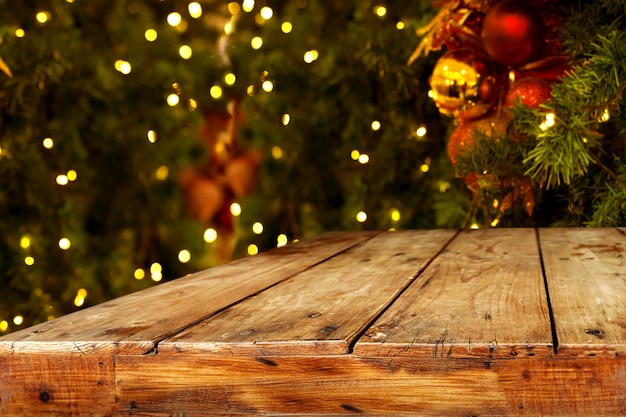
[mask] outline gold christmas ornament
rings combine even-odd
[[[430,81],[431,90],[430,95],[442,114],[452,116],[462,120],[477,118],[487,113],[494,105],[498,97],[496,89],[496,78],[487,60],[479,52],[467,49],[461,49],[449,52],[441,57],[435,66]]]

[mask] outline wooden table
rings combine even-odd
[[[626,229],[559,229],[553,228],[332,233],[224,265],[104,303],[0,338],[0,415],[120,415],[191,416],[220,415],[384,415],[476,416],[495,415],[573,416],[626,415]]]

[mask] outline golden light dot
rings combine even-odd
[[[490,223],[491,227],[496,227],[499,223],[500,219],[498,218],[495,219]]]
[[[114,65],[116,70],[121,73],[126,75],[130,73],[132,71],[132,67],[130,63],[128,61],[122,60],[117,60]]]
[[[230,20],[226,22],[224,26],[224,33],[227,35],[229,35],[233,33],[234,29],[234,23]]]
[[[470,226],[471,229],[479,229],[479,225],[476,223],[472,223]]]
[[[242,209],[239,203],[232,203],[230,206],[230,211],[233,216],[237,216],[241,215]]]
[[[189,251],[184,249],[180,251],[178,255],[178,258],[181,263],[186,263],[190,261],[191,257],[191,255]]]
[[[251,85],[247,87],[246,92],[248,96],[253,96],[255,92],[255,89],[253,85]]]
[[[314,50],[306,51],[303,58],[306,63],[311,63],[314,61],[318,59],[319,55],[318,51]]]
[[[168,105],[174,107],[172,106],[176,106],[179,103],[180,99],[178,95],[173,93],[169,95],[168,95],[166,100]]]
[[[492,203],[492,207],[495,209],[497,209],[499,205],[499,201],[498,199],[494,199]]]
[[[67,173],[67,177],[69,181],[75,181],[77,178],[77,172],[74,170],[69,170]]]
[[[20,247],[24,249],[26,249],[30,247],[31,245],[31,239],[27,236],[23,236],[20,240]]]
[[[356,215],[356,220],[361,223],[365,222],[367,219],[367,214],[363,211],[359,211]]]
[[[53,315],[48,315],[47,317],[47,321],[50,321],[55,319],[55,316]]]
[[[427,130],[424,126],[420,127],[416,130],[416,135],[419,137],[424,137],[426,135],[427,131]]]
[[[167,18],[167,22],[170,26],[175,27],[179,25],[182,21],[182,16],[177,12],[172,12],[168,14]]]
[[[63,250],[66,250],[70,248],[71,246],[71,241],[67,238],[61,238],[58,243],[59,247]]]
[[[279,234],[277,238],[277,247],[281,247],[286,245],[288,243],[288,239],[286,235],[284,234]]]
[[[396,25],[396,29],[398,30],[402,30],[405,29],[406,26],[404,22],[402,21],[398,21]]]
[[[229,12],[233,15],[239,14],[241,10],[241,8],[238,2],[233,2],[235,1],[228,3],[228,8]]]
[[[35,261],[34,257],[30,256],[27,256],[24,260],[25,264],[29,266],[31,266],[33,265]]]
[[[145,272],[143,269],[139,268],[134,271],[134,278],[138,280],[141,280],[145,278]]]
[[[420,166],[420,171],[424,173],[428,172],[430,168],[428,164],[425,163]]]
[[[191,98],[188,101],[189,106],[189,110],[192,111],[196,110],[197,106],[197,101]]]
[[[262,47],[263,41],[261,37],[255,36],[257,37],[252,38],[251,43],[251,47],[256,50],[260,49]]]
[[[147,138],[150,143],[155,143],[157,139],[157,135],[155,131],[153,130],[148,130],[147,134]]]
[[[78,307],[82,306],[84,304],[85,300],[85,298],[80,296],[81,295],[76,295],[75,299],[74,300],[74,305]]]
[[[182,45],[179,49],[179,55],[184,59],[190,59],[192,56],[192,50],[190,46],[188,45]]]
[[[209,92],[212,98],[217,99],[221,98],[223,94],[223,91],[221,87],[216,85],[215,85],[211,87]]]
[[[14,32],[16,37],[21,38],[25,36],[25,31],[21,28],[17,28]]]
[[[167,179],[169,174],[169,168],[166,166],[161,166],[155,171],[155,175],[157,179],[162,181]]]
[[[0,331],[2,332],[6,332],[8,329],[8,322],[6,320],[2,320],[1,322],[0,320]]]
[[[158,36],[157,31],[154,29],[147,29],[144,34],[146,40],[150,42],[152,42],[156,40]]]
[[[234,85],[236,81],[236,77],[235,74],[231,73],[229,73],[224,76],[224,82],[228,85]]]
[[[48,137],[48,138],[43,139],[43,145],[46,149],[50,149],[54,146],[54,142],[53,139],[52,139]]]
[[[22,324],[23,324],[24,318],[23,320],[23,316],[19,315],[18,315],[13,318],[13,323],[18,326]]]
[[[254,9],[255,3],[255,1],[253,0],[244,0],[242,4],[242,9],[246,12],[250,12]]]
[[[79,295],[83,297],[87,297],[87,290],[83,288],[81,288],[77,291],[77,295]]]
[[[274,87],[272,82],[268,80],[265,80],[262,84],[262,89],[266,92],[270,92],[273,90],[273,86]]]
[[[399,221],[401,219],[401,215],[399,211],[400,210],[394,209],[391,212],[391,220],[395,222]]]
[[[291,118],[289,114],[283,114],[281,118],[281,123],[286,126],[287,125],[291,122],[290,121]]]
[[[606,122],[609,121],[610,117],[610,114],[608,109],[604,109],[604,110],[600,118],[601,123],[602,122]]]
[[[69,181],[67,176],[63,174],[59,174],[61,175],[57,175],[56,180],[57,184],[61,185],[62,186],[67,185]]]
[[[386,15],[387,11],[386,7],[382,6],[377,6],[374,8],[374,12],[377,16],[382,17]]]
[[[162,272],[158,271],[156,271],[151,273],[151,279],[156,282],[157,282],[161,281],[163,276],[162,277]]]
[[[452,185],[448,182],[444,181],[440,181],[438,184],[438,188],[441,193],[443,193],[447,191],[451,186]]]
[[[192,18],[198,18],[202,16],[202,7],[200,3],[196,2],[192,2],[188,4],[188,9],[189,13]]]
[[[271,19],[274,13],[273,10],[269,7],[267,6],[263,6],[260,11],[260,15],[266,20]]]
[[[50,12],[46,11],[41,11],[36,13],[36,19],[39,23],[43,24],[49,21],[51,17],[51,16]]]
[[[293,29],[293,25],[289,22],[283,22],[281,25],[281,31],[286,34],[291,32]]]
[[[358,150],[352,150],[351,153],[351,159],[355,160],[356,161],[358,160],[361,154],[360,153]]]
[[[256,255],[259,253],[259,249],[257,245],[253,244],[250,244],[247,249],[247,251],[248,255],[252,255],[250,256]]]
[[[283,157],[283,153],[282,149],[278,146],[273,146],[271,149],[271,153],[273,158],[276,159],[280,159]]]
[[[252,226],[252,229],[253,233],[257,234],[261,234],[263,232],[264,228],[263,224],[259,222],[255,222]]]
[[[378,121],[376,120],[371,123],[371,129],[375,131],[378,131],[381,127],[381,123]]]
[[[152,263],[150,267],[150,272],[153,273],[158,272],[162,272],[162,266],[160,263],[156,262],[154,263]]]
[[[218,236],[218,235],[216,230],[212,228],[209,228],[205,230],[204,235],[203,237],[205,242],[210,243],[215,242]]]
[[[360,154],[358,158],[358,162],[362,164],[366,164],[369,163],[370,159],[369,155],[365,154]]]

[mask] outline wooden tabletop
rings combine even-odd
[[[557,416],[626,415],[626,229],[560,228],[538,229],[509,229],[334,232],[213,268],[0,337],[0,415],[196,416],[217,415],[380,415],[476,416],[495,415]]]

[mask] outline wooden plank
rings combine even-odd
[[[16,355],[0,357],[0,416],[82,415],[110,415],[118,407],[115,403],[115,366],[111,357],[86,356],[82,355]]]
[[[484,229],[462,232],[449,246],[412,284],[408,289],[364,335],[355,346],[355,354],[369,356],[411,355],[418,357],[479,357],[548,356],[553,353],[549,313],[535,233],[533,229]]]
[[[540,229],[540,240],[557,336],[559,354],[575,356],[584,355],[605,355],[612,356],[626,354],[626,236],[616,229],[604,228],[590,228],[588,229]]]
[[[157,342],[209,316],[226,307],[305,270],[349,248],[375,236],[379,232],[336,232],[266,252],[254,257],[247,257],[222,266],[210,269],[119,298],[0,338],[0,355],[7,354],[32,352],[88,354],[98,353],[127,354],[144,354],[153,350]]]
[[[401,231],[382,234],[327,261],[222,312],[160,343],[158,348],[160,354],[187,352],[193,351],[218,355],[346,353],[355,339],[378,314],[391,303],[429,261],[440,251],[456,232],[452,230],[429,230],[425,231]]]
[[[393,358],[360,358],[352,355],[320,356],[313,359],[299,356],[277,357],[226,358],[201,355],[157,355],[148,356],[121,356],[117,362],[117,396],[119,403],[118,415],[169,415],[221,415],[240,414],[263,415],[356,415],[483,416],[495,415],[546,416],[614,416],[626,414],[626,358],[620,358],[610,361],[594,358],[558,360],[534,358],[496,359],[486,368],[483,359],[444,359],[399,357]]]

